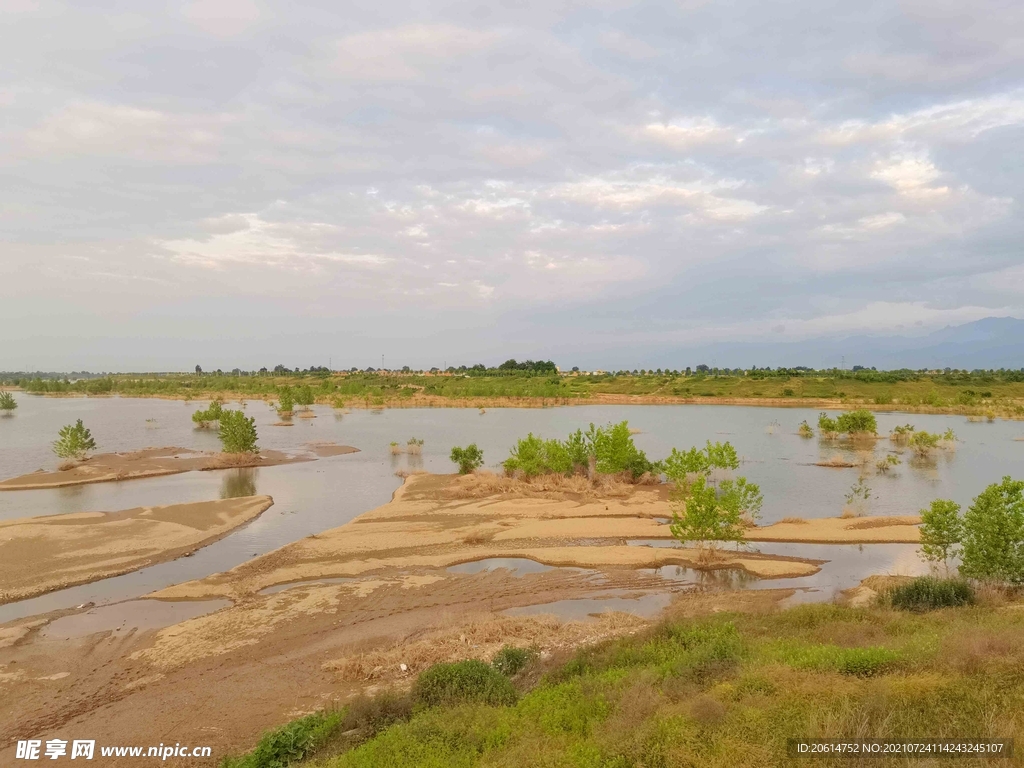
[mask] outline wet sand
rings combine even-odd
[[[129,732],[136,743],[158,743],[170,734],[215,746],[213,765],[228,751],[251,747],[263,729],[380,685],[409,685],[416,672],[437,661],[483,655],[507,642],[527,642],[554,653],[649,626],[651,620],[628,614],[603,615],[584,622],[559,622],[543,616],[512,616],[517,609],[607,599],[620,606],[658,596],[668,615],[691,615],[724,610],[769,610],[794,590],[702,591],[691,581],[672,579],[651,568],[676,564],[698,569],[734,569],[768,578],[813,574],[823,561],[725,550],[714,562],[706,562],[699,551],[681,548],[628,546],[629,539],[670,538],[668,527],[658,520],[671,515],[665,486],[630,486],[612,498],[586,498],[568,493],[478,495],[467,478],[426,474],[409,477],[390,502],[335,529],[302,539],[223,573],[164,589],[147,597],[153,601],[230,599],[233,605],[156,629],[111,628],[81,637],[55,639],[38,616],[0,626],[0,747],[1,760],[12,740],[30,734],[95,738],[118,744]],[[866,528],[871,518],[782,523],[749,532],[792,541],[878,541],[880,536],[908,536],[914,525],[899,518]],[[501,569],[469,573],[449,571],[447,566],[490,557],[525,558],[559,567],[516,575]],[[313,581],[346,578],[338,584]],[[288,588],[260,594],[278,584]]]
[[[331,456],[357,452],[355,447],[331,445],[320,445],[320,452],[314,449],[310,455],[291,455],[272,450],[264,450],[257,454],[233,454],[201,452],[179,447],[150,448],[133,452],[98,454],[83,462],[77,462],[71,467],[54,471],[43,470],[0,481],[0,491],[43,489],[162,476],[186,472],[245,467],[261,467],[315,460],[316,456]]]
[[[137,508],[114,512],[94,512],[23,518],[0,522],[0,604],[23,599],[59,589],[125,573],[182,556],[217,540],[254,519],[274,503],[270,496],[253,496],[184,504]]]

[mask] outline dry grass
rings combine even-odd
[[[845,506],[839,518],[844,519],[850,519],[862,516],[864,511],[850,506]]]
[[[489,472],[476,472],[458,478],[445,493],[450,498],[458,499],[481,498],[496,495],[504,495],[529,498],[550,498],[561,500],[571,497],[587,499],[606,498],[625,498],[631,495],[635,486],[619,477],[609,476],[597,476],[593,481],[581,475],[566,477],[562,475],[545,475],[529,479],[513,477]]]
[[[422,446],[415,444],[411,444],[406,446],[406,453],[413,455],[420,455],[422,452]]]
[[[817,466],[833,468],[853,468],[859,465],[850,462],[840,454],[837,453],[822,461],[816,462],[815,465]]]
[[[404,479],[414,475],[428,474],[426,470],[421,469],[411,470],[403,469],[399,469],[394,472],[394,476]]]
[[[628,614],[608,613],[588,622],[571,621],[563,623],[551,616],[522,617],[484,617],[461,626],[430,631],[417,640],[342,658],[325,663],[324,669],[332,671],[344,680],[383,680],[410,677],[434,664],[469,659],[490,660],[502,646],[532,647],[544,654],[593,644],[612,637],[634,633],[650,624],[645,620]],[[401,671],[400,664],[406,664],[406,672]]]
[[[78,466],[78,462],[74,461],[66,461],[61,463],[58,467],[58,471],[69,471],[74,469]]]
[[[463,543],[469,545],[477,545],[487,543],[493,539],[497,532],[498,531],[475,531],[463,537]]]
[[[399,455],[404,452],[402,446],[396,443],[390,444],[390,451],[391,455]]]
[[[806,519],[798,517],[787,517],[778,521],[778,523],[783,524],[808,524],[808,521]]]
[[[915,525],[920,522],[920,518],[916,516],[898,517],[875,517],[863,520],[847,526],[848,529],[856,530],[895,526],[898,525]]]

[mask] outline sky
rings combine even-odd
[[[918,334],[991,316],[1024,317],[1024,151],[1024,4],[1016,0],[907,0],[903,2],[656,2],[500,0],[496,2],[279,2],[268,0],[67,3],[6,0],[0,4],[0,370],[164,370],[299,365],[421,367],[549,357],[564,367],[683,367],[690,347],[727,342],[776,342],[857,334]]]

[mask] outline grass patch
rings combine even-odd
[[[317,768],[437,767],[607,766],[613,768],[668,766],[789,766],[786,739],[862,737],[912,739],[926,735],[941,738],[1024,738],[1024,612],[1012,604],[997,606],[980,599],[979,604],[948,608],[940,613],[895,611],[887,604],[857,609],[828,604],[798,607],[774,613],[737,614],[678,620],[580,650],[563,665],[553,667],[517,701],[499,695],[497,704],[487,693],[493,680],[509,680],[485,663],[440,665],[423,675],[439,693],[433,706],[420,698],[410,717],[406,709],[363,742],[316,755]],[[872,759],[872,766],[903,766],[906,760]]]
[[[908,611],[927,611],[942,608],[969,605],[975,602],[975,593],[970,583],[962,579],[946,579],[924,576],[893,587],[884,594],[884,600],[896,609]]]
[[[426,706],[447,706],[467,702],[477,702],[493,706],[511,705],[516,701],[516,692],[508,678],[495,668],[478,660],[471,659],[459,662],[437,664],[422,672],[413,687],[413,696],[418,704]]]
[[[311,755],[333,735],[342,721],[343,712],[317,712],[295,720],[283,726],[266,732],[251,752],[243,756],[225,758],[221,764],[221,768],[284,768]]]

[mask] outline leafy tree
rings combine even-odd
[[[254,454],[258,452],[257,439],[257,433],[254,417],[246,417],[242,411],[224,410],[221,414],[219,421],[219,436],[225,453],[232,453],[236,454],[247,453]]]
[[[707,478],[701,475],[689,486],[684,497],[678,492],[674,499],[673,516],[670,529],[674,537],[683,542],[742,541],[745,521],[758,519],[763,501],[763,497],[758,486],[742,478],[724,481],[716,487],[708,484]]]
[[[0,410],[9,413],[13,412],[18,406],[17,402],[12,394],[6,391],[0,391]]]
[[[938,499],[933,501],[928,509],[921,510],[922,523],[920,531],[921,551],[925,559],[946,564],[959,553],[959,547],[963,534],[963,522],[960,516],[961,506],[951,500]]]
[[[201,366],[197,364],[195,367],[195,372],[198,376],[202,374],[202,370]]]
[[[971,578],[999,580],[1016,584],[1024,583],[1024,481],[1014,481],[1007,475],[1000,483],[991,485],[975,498],[963,518],[963,535],[960,572]]]
[[[877,434],[877,422],[875,416],[870,410],[863,409],[853,411],[840,414],[837,420],[838,431],[841,433],[852,434]]]
[[[89,429],[84,426],[80,418],[75,425],[66,425],[59,430],[59,439],[53,443],[53,450],[58,457],[68,459],[84,460],[87,456],[88,452],[96,449],[96,444]]]
[[[483,465],[483,453],[475,443],[463,448],[457,446],[452,448],[449,459],[458,465],[459,469],[459,474],[468,474]]]
[[[707,479],[711,472],[717,469],[724,470],[734,470],[739,468],[739,458],[734,448],[728,441],[724,443],[707,441],[705,448],[701,449],[693,447],[687,451],[680,451],[674,447],[669,457],[661,463],[667,478],[681,488],[685,488],[693,475],[702,475]]]

